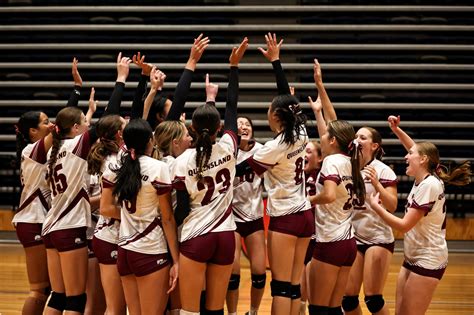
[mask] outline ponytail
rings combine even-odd
[[[362,159],[362,148],[359,144],[357,140],[353,140],[348,147],[348,153],[351,158],[351,166],[354,192],[360,202],[365,201],[365,197],[366,193],[364,180],[361,172],[360,167]]]
[[[54,168],[61,145],[62,139],[64,136],[56,125],[51,132],[53,138],[52,145],[50,153],[50,157],[48,161],[48,168],[47,179],[49,184],[51,185],[51,179],[53,175]]]
[[[16,151],[17,165],[19,168],[21,161],[21,155],[24,148],[30,143],[32,143],[29,133],[30,128],[38,128],[41,112],[39,111],[30,111],[21,115],[21,116],[18,122],[15,126],[16,140]]]
[[[211,137],[209,133],[209,129],[204,128],[198,136],[196,140],[196,165],[198,169],[197,174],[197,179],[200,180],[203,178],[203,170],[205,165],[209,162],[212,152],[212,142]]]
[[[271,111],[275,113],[281,123],[282,131],[279,133],[283,135],[281,142],[286,144],[291,145],[295,144],[304,130],[304,126],[306,122],[306,117],[303,113],[298,103],[298,99],[292,95],[286,94],[288,95],[279,95],[274,98],[271,105]]]
[[[470,161],[465,161],[460,165],[451,170],[450,170],[442,164],[438,164],[435,170],[436,175],[448,185],[461,186],[468,185],[471,181],[472,172],[471,169]]]

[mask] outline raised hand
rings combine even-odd
[[[152,69],[150,72],[150,81],[152,89],[159,90],[161,90],[164,84],[165,78],[166,80],[166,75],[161,71],[156,68],[157,67],[152,67]]]
[[[95,91],[94,87],[91,88],[90,97],[88,103],[89,107],[89,111],[92,111],[90,112],[95,113],[96,112],[99,101],[97,100],[95,100]]]
[[[322,110],[322,103],[320,98],[318,94],[316,101],[312,101],[314,100],[310,97],[312,96],[308,96],[308,100],[311,108],[313,111],[314,112],[321,112]]]
[[[140,52],[139,52],[135,55],[133,55],[132,59],[133,63],[142,69],[142,75],[144,75],[149,76],[152,68],[153,68],[153,64],[147,63],[145,61],[145,55],[142,56]]]
[[[272,62],[279,59],[280,51],[280,49],[283,43],[283,39],[280,40],[280,42],[277,42],[276,34],[274,33],[273,35],[269,32],[265,37],[267,48],[267,50],[262,49],[264,48],[259,47],[258,50],[263,54],[265,58],[271,62]]]
[[[238,66],[245,52],[248,47],[248,39],[249,38],[245,37],[238,47],[233,47],[229,60],[231,66]]]
[[[364,179],[366,179],[370,180],[373,186],[376,186],[377,182],[378,182],[377,173],[374,167],[369,165],[366,165],[362,171],[361,171],[364,177]]]
[[[125,83],[127,78],[129,74],[129,70],[130,64],[132,61],[130,58],[126,57],[122,57],[121,51],[118,55],[117,60],[117,82],[121,82]]]
[[[397,116],[391,115],[388,117],[388,121],[390,129],[396,129],[400,124],[400,117],[399,115]]]
[[[314,81],[316,84],[317,85],[321,85],[323,84],[322,80],[322,76],[321,67],[317,59],[314,59],[313,70],[314,74],[313,72]]]
[[[188,61],[186,65],[186,68],[193,71],[195,70],[197,64],[201,58],[203,53],[205,50],[209,45],[210,40],[207,36],[203,38],[203,34],[200,34],[195,40],[194,38],[194,42],[191,48],[190,55]]]
[[[290,94],[293,96],[295,96],[295,87],[294,86],[290,86],[289,88],[290,90]]]
[[[78,58],[77,60],[74,56],[72,64],[72,74],[74,81],[74,85],[77,86],[82,87],[82,84],[83,82],[77,67],[78,63]]]
[[[210,82],[209,78],[209,74],[206,74],[205,84],[206,96],[206,102],[215,102],[217,96],[218,90],[219,85]]]

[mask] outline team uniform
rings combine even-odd
[[[245,237],[259,230],[264,230],[263,219],[263,208],[264,210],[262,195],[263,188],[262,185],[262,178],[253,172],[241,176],[235,177],[233,186],[234,194],[232,202],[232,209],[235,221],[237,227],[236,232]],[[262,144],[255,142],[253,147],[248,151],[239,150],[237,157],[237,164],[244,161],[253,155],[258,149],[262,147]]]
[[[24,247],[28,247],[38,245],[43,243],[41,235],[42,224],[50,207],[51,195],[47,182],[45,178],[47,173],[47,156],[44,145],[44,140],[42,139],[32,144],[28,144],[23,150],[21,156],[21,168],[20,166],[22,190],[19,207],[12,221],[15,226],[18,238]]]
[[[176,163],[176,159],[173,156],[169,155],[164,157],[160,160],[167,164],[170,170],[174,169],[175,163]],[[176,191],[173,189],[171,193],[172,209],[175,210],[177,206],[177,202]]]
[[[197,181],[196,150],[192,149],[186,151],[177,158],[173,173],[173,184],[176,189],[186,190],[190,196],[190,212],[178,229],[178,238],[180,242],[180,252],[187,257],[196,261],[227,265],[233,262],[235,246],[234,231],[236,227],[232,213],[232,202],[233,194],[232,185],[235,175],[237,144],[237,138],[234,132],[227,130],[218,142],[213,144],[211,156],[208,163],[203,169],[203,180]]]
[[[317,177],[319,173],[319,169],[316,169],[309,173],[305,173],[306,185],[306,196],[308,197],[316,195],[316,189]],[[311,260],[314,250],[316,242],[315,240],[316,238],[315,230],[313,234],[311,237],[310,243],[308,244],[308,248],[305,257],[304,264],[306,265]],[[315,212],[315,206],[312,206],[311,209],[313,217],[313,221],[314,220]]]
[[[95,228],[100,218],[99,211],[99,207],[92,208],[91,204],[91,226],[88,226],[86,233],[88,248],[88,254],[89,258],[94,258],[95,254],[93,248],[93,239]],[[95,175],[90,175],[90,184],[88,194],[89,192],[89,199],[92,197],[100,196],[101,193],[100,180],[99,176]]]
[[[354,233],[357,243],[358,250],[364,254],[367,249],[372,246],[378,246],[386,248],[393,253],[394,247],[394,237],[391,227],[382,220],[369,205],[367,201],[362,205],[357,201],[355,201],[353,210],[352,225],[354,229]],[[376,170],[377,178],[383,187],[396,186],[398,181],[396,175],[390,167],[378,160],[374,159],[368,165],[372,166]],[[377,192],[369,180],[365,180],[366,197],[367,196]]]
[[[298,237],[310,237],[314,231],[314,221],[310,210],[311,206],[305,195],[304,164],[305,149],[308,139],[305,128],[294,145],[288,146],[282,142],[283,135],[281,134],[269,141],[254,153],[252,157],[247,160],[254,171],[259,175],[264,174],[264,181],[265,187],[268,193],[267,206],[267,212],[270,217],[270,224],[269,229],[273,231],[294,235]]]
[[[65,139],[59,149],[56,163],[55,163],[50,185],[52,193],[52,201],[51,208],[47,214],[44,222],[42,231],[43,239],[47,248],[55,248],[59,251],[67,251],[87,246],[87,240],[86,233],[87,227],[91,226],[91,213],[88,193],[90,176],[87,172],[87,156],[90,149],[90,134],[89,131],[72,139]]]
[[[168,256],[167,242],[162,228],[161,215],[159,208],[159,195],[167,193],[171,190],[171,182],[168,168],[166,164],[161,161],[156,160],[148,156],[143,155],[138,158],[140,164],[141,176],[141,187],[136,197],[132,200],[124,200],[121,205],[121,218],[119,235],[117,267],[120,275],[124,276],[132,274],[136,276],[144,276],[168,266],[170,262]],[[102,179],[104,187],[113,187],[115,184],[115,173],[111,173],[105,172]]]
[[[433,175],[429,175],[422,181],[418,185],[414,184],[409,194],[406,206],[406,211],[411,208],[424,212],[424,217],[409,231],[405,233],[404,242],[404,251],[405,259],[403,265],[408,270],[421,275],[441,279],[448,262],[448,250],[445,238],[446,234],[446,215],[444,185],[440,179]]]
[[[336,190],[336,200],[328,204],[317,204],[315,216],[316,232],[316,245],[313,256],[317,260],[337,266],[352,266],[356,256],[356,244],[353,233],[351,224],[352,202],[354,191],[353,187],[351,161],[349,156],[342,154],[334,154],[326,157],[323,161],[317,182],[317,191],[322,191],[324,186],[324,182],[328,180],[334,181],[337,185]]]
[[[100,215],[94,231],[93,246],[96,257],[101,264],[115,264],[117,263],[120,220]],[[107,178],[115,178],[115,173],[111,170],[119,167],[118,158],[121,155],[113,154],[107,156],[101,167],[100,183],[102,188],[107,187]]]

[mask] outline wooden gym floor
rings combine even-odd
[[[474,315],[474,253],[451,253],[449,259],[449,265],[445,274],[436,291],[432,302],[427,314],[432,315],[443,314]],[[28,294],[28,285],[25,267],[25,261],[22,246],[15,244],[0,244],[0,315],[11,315],[20,314],[23,301]],[[384,294],[386,301],[389,306],[391,314],[394,314],[394,303],[396,278],[402,262],[402,253],[398,252],[393,257]],[[242,257],[242,274],[238,314],[243,314],[249,309],[250,278],[249,265],[247,259]],[[271,299],[269,288],[270,272],[267,270],[267,284],[259,315],[270,314]],[[364,305],[363,306],[363,314],[369,314]],[[359,300],[363,300],[362,293]]]

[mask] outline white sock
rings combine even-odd
[[[251,315],[257,315],[258,311],[258,309],[254,309],[252,306],[248,314]]]
[[[231,312],[233,313],[229,312],[228,315],[237,315],[237,312]]]
[[[186,311],[182,309],[180,310],[179,311],[179,315],[198,315],[201,313],[199,312],[194,312]]]
[[[170,315],[180,315],[180,309],[174,309],[169,311]]]

